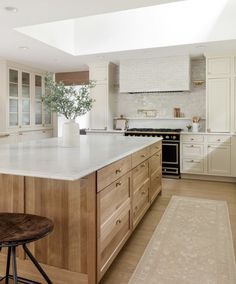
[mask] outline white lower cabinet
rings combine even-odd
[[[236,177],[236,137],[228,135],[198,134],[182,134],[181,141],[181,173],[196,174],[200,174],[220,176],[229,176]]]
[[[214,144],[206,146],[208,147],[207,154],[208,174],[224,176],[229,176],[230,174],[230,145],[212,145]]]

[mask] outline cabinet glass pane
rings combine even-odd
[[[17,85],[18,81],[18,71],[10,69],[9,72],[9,81],[13,83],[16,83]]]
[[[17,113],[18,111],[18,100],[14,99],[10,99],[9,102],[9,112],[13,112]]]
[[[22,96],[24,97],[28,97],[29,99],[30,95],[30,88],[31,87],[27,86],[22,85]]]
[[[29,87],[30,83],[30,74],[28,73],[22,72],[22,85],[28,85]]]
[[[45,124],[51,124],[51,112],[45,112]]]
[[[38,75],[36,75],[35,78],[35,95],[36,99],[41,99],[42,95],[42,77]]]
[[[18,97],[18,85],[13,83],[10,83],[9,88],[9,96],[14,97]]]
[[[42,102],[40,101],[36,101],[35,104],[35,124],[42,124]]]
[[[18,124],[18,113],[10,113],[9,118],[9,122],[10,126],[17,126]]]
[[[22,116],[22,125],[30,125],[30,113],[23,113]]]
[[[22,111],[25,112],[30,112],[30,100],[28,99],[23,99],[22,102]]]

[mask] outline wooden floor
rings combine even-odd
[[[192,180],[187,180],[163,179],[163,188],[162,195],[158,197],[141,222],[127,243],[102,279],[101,284],[126,284],[131,276],[148,243],[168,204],[172,195],[187,196],[211,199],[220,200],[226,200],[228,204],[231,224],[234,242],[234,247],[236,248],[236,184],[234,183],[213,182]],[[236,249],[235,253],[236,256]]]

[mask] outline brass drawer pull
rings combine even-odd
[[[218,142],[222,141],[220,140],[222,139],[217,139]]]
[[[120,169],[122,168],[116,170],[116,174],[121,173],[122,170]]]
[[[142,191],[141,194],[144,195],[146,194],[146,191]]]
[[[116,226],[117,225],[121,223],[121,220],[119,218],[116,222]]]
[[[144,158],[147,156],[144,154],[142,154],[141,157]]]
[[[138,210],[138,206],[135,206],[134,211],[137,211]]]
[[[194,141],[194,138],[189,139],[192,141]]]
[[[141,166],[143,169],[146,165],[145,164],[141,164]]]
[[[159,146],[155,146],[156,150],[157,149],[161,148]]]
[[[121,186],[122,185],[121,181],[120,181],[116,183],[116,187]]]

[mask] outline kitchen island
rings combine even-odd
[[[54,284],[97,283],[106,271],[145,213],[161,190],[161,138],[111,136],[81,136],[79,147],[71,148],[61,147],[61,139],[55,138],[0,146],[0,211],[36,214],[50,218],[55,222],[54,232],[44,239],[31,244],[30,249],[47,272]],[[43,281],[22,252],[18,250],[18,267],[19,275],[38,281]],[[3,276],[6,258],[3,252],[0,257],[1,274]]]

